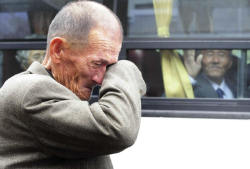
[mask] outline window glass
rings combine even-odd
[[[250,51],[242,50],[219,50],[215,49],[211,50],[194,50],[196,49],[186,50],[179,49],[173,50],[163,50],[157,49],[155,50],[131,49],[127,51],[127,59],[132,61],[138,66],[142,73],[147,85],[147,90],[146,97],[179,98],[218,98],[220,97],[225,99],[244,98],[250,98]],[[45,50],[4,50],[0,52],[0,87],[3,83],[3,82],[15,74],[27,69],[30,64],[34,61],[41,62],[45,54]],[[221,96],[216,91],[219,87],[222,91]],[[95,89],[94,95],[98,93]]]
[[[9,78],[15,74],[19,73],[27,69],[32,62],[36,61],[41,63],[42,60],[45,54],[45,50],[3,50],[5,51],[0,51],[0,86],[2,85],[4,81],[5,81]]]
[[[151,97],[183,98],[220,98],[224,99],[245,98],[250,97],[249,88],[250,84],[250,80],[248,75],[250,70],[249,58],[250,58],[249,52],[245,50],[221,50],[213,49],[207,50],[203,49],[195,50],[196,49],[184,50],[179,49],[173,50],[154,50],[132,49],[128,51],[128,59],[134,62],[142,72],[148,88],[146,96]]]
[[[250,1],[248,0],[207,0],[136,0],[128,0],[127,21],[127,37],[159,37],[196,38],[234,37],[241,38],[250,37]]]
[[[59,9],[68,2],[73,0],[1,0],[0,3],[0,40],[4,40],[9,39],[7,40],[28,39],[46,39],[48,28],[50,23]],[[100,0],[97,1],[102,3],[102,1]]]
[[[0,52],[0,88],[2,85],[2,69],[3,65],[2,67],[3,56],[1,50]]]
[[[0,29],[0,38],[3,39],[45,39],[47,32],[49,24],[54,16],[57,10],[61,8],[62,3],[57,3],[53,1],[41,0],[42,1],[34,0],[22,0],[17,2],[17,0],[6,0],[0,2],[1,9],[0,14],[0,24],[2,25]]]

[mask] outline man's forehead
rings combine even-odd
[[[118,61],[119,53],[101,52],[103,51],[100,50],[99,52],[96,50],[95,49],[92,53],[91,51],[87,53],[89,54],[85,56],[91,61],[96,61],[104,63],[108,63],[108,65],[111,61],[113,63]]]
[[[101,62],[109,64],[110,62],[114,63],[112,62],[117,62],[118,60],[118,56],[116,55],[93,55],[95,56],[90,56],[92,60]]]
[[[229,53],[231,51],[229,50],[225,50],[221,49],[223,50],[204,50],[202,51],[206,53],[210,52],[215,53],[216,52],[217,53],[221,52],[225,53]]]

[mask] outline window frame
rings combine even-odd
[[[227,119],[250,119],[250,112],[248,111],[250,108],[250,98],[248,99],[244,98],[240,99],[216,99],[208,98],[202,99],[198,98],[192,99],[186,99],[151,97],[142,97],[142,115],[145,117],[167,117],[190,118],[204,118]],[[121,59],[126,59],[127,50],[132,49],[230,49],[243,50],[243,55],[246,55],[246,51],[250,46],[250,39],[229,38],[215,39],[188,39],[166,38],[125,38],[123,44],[121,52]],[[242,68],[241,72],[245,71]],[[242,76],[242,73],[238,74]]]

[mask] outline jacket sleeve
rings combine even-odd
[[[43,152],[65,158],[78,158],[104,155],[118,152],[130,146],[135,142],[139,130],[141,111],[141,96],[145,94],[146,88],[144,81],[139,70],[132,62],[126,61],[118,61],[117,63],[109,67],[105,75],[104,80],[100,89],[99,100],[91,105],[86,101],[79,100],[72,92],[53,80],[43,80],[45,81],[36,80],[26,92],[23,97],[21,104],[22,113],[20,115],[20,119],[26,123],[35,141]]]

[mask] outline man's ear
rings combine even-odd
[[[62,59],[64,53],[64,49],[69,45],[66,44],[68,44],[66,40],[66,39],[58,37],[56,37],[52,39],[50,43],[49,52],[50,57],[52,62],[55,63],[60,63]]]

